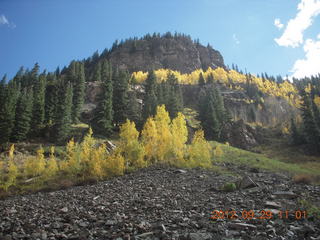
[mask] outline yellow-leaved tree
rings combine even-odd
[[[79,153],[78,152],[78,144],[75,143],[73,138],[67,143],[66,150],[66,157],[65,161],[61,162],[60,166],[61,170],[62,170],[73,176],[77,175],[80,171],[81,170]]]
[[[185,164],[185,160],[184,156],[186,151],[186,144],[188,136],[188,134],[185,117],[182,113],[179,112],[176,118],[173,119],[171,125],[171,131],[172,137],[171,148],[174,156],[174,160],[173,164],[176,164],[182,166]]]
[[[106,159],[107,149],[106,151],[106,146],[105,144],[101,144],[99,147],[92,150],[91,158],[89,162],[89,172],[90,176],[96,179],[102,179],[105,175],[106,177],[106,172],[104,169],[104,160]]]
[[[44,177],[45,179],[49,179],[56,175],[56,173],[59,171],[56,159],[54,155],[55,149],[53,145],[50,149],[50,156],[48,161],[47,162],[46,167],[44,173]]]
[[[2,187],[4,178],[4,161],[3,163],[2,159],[0,159],[0,189]]]
[[[45,168],[45,164],[44,151],[41,145],[40,147],[37,151],[37,153],[36,157],[30,157],[25,161],[24,168],[25,173],[24,171],[26,177],[34,177],[39,176],[44,173]]]
[[[16,185],[16,181],[18,174],[18,169],[14,161],[14,144],[12,144],[9,150],[9,159],[7,165],[7,175],[6,180],[3,187],[6,192],[10,186],[12,186]]]
[[[144,147],[145,155],[149,165],[156,162],[157,142],[157,131],[155,122],[153,118],[151,117],[149,117],[144,125],[141,136],[142,136],[142,143]]]
[[[219,145],[214,149],[213,153],[214,157],[221,157],[223,155],[223,151],[220,145]]]
[[[189,157],[188,162],[188,166],[193,167],[198,167],[196,166],[205,167],[210,167],[211,165],[211,147],[209,143],[205,139],[203,130],[197,130],[194,135],[191,145],[189,145],[188,152]]]
[[[162,106],[157,106],[156,115],[154,119],[155,119],[155,123],[157,132],[156,143],[156,156],[158,161],[163,162],[167,162],[170,152],[172,135],[170,129],[170,118],[168,113],[165,108],[165,105],[160,105]]]
[[[104,161],[105,165],[104,168],[106,172],[107,176],[114,176],[123,175],[125,167],[125,160],[123,156],[122,157],[121,152],[118,147],[117,150],[116,148],[112,153],[112,154],[107,156],[105,162]]]
[[[80,161],[81,167],[81,173],[84,178],[90,176],[92,169],[89,168],[93,166],[93,165],[91,161],[93,160],[92,157],[92,153],[94,148],[95,142],[95,141],[92,135],[93,133],[91,128],[89,128],[89,132],[87,134],[84,138],[83,142],[81,144],[81,150],[80,154],[81,162]]]
[[[139,132],[136,130],[135,123],[127,119],[125,123],[120,126],[120,148],[126,162],[126,167],[139,168],[144,167],[146,166],[146,162],[144,159],[144,149],[142,143],[141,145],[138,139],[139,137]]]

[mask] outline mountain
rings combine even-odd
[[[107,58],[113,65],[118,67],[121,69],[126,69],[130,72],[139,71],[146,71],[154,69],[166,68],[179,71],[182,73],[189,73],[197,69],[202,69],[206,70],[209,66],[214,69],[218,67],[226,68],[225,67],[223,58],[220,52],[214,49],[209,45],[206,47],[200,44],[198,40],[193,41],[190,36],[179,34],[172,35],[170,32],[163,35],[157,34],[150,35],[148,34],[140,39],[136,38],[128,39],[119,43],[116,41],[110,50],[106,50],[100,57],[100,59]]]

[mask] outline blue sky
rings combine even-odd
[[[194,39],[199,38],[201,43],[205,44],[209,43],[222,54],[227,65],[236,64],[242,69],[255,74],[265,72],[275,75],[280,74],[284,76],[298,76],[314,74],[320,69],[320,0],[186,0],[164,0],[160,1],[140,0],[44,0],[0,0],[0,76],[6,73],[12,78],[21,65],[30,68],[38,61],[42,69],[53,71],[58,66],[62,67],[74,59],[82,59],[91,56],[96,49],[100,52],[105,48],[109,48],[116,39],[123,39],[135,36],[140,37],[147,33],[175,31],[191,35]]]

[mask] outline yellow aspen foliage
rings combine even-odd
[[[95,143],[95,141],[92,135],[93,133],[91,128],[90,126],[89,131],[87,134],[84,138],[83,142],[81,144],[81,158],[83,162],[89,161],[90,159],[91,152],[93,147]]]
[[[127,119],[125,123],[120,126],[120,148],[123,155],[126,161],[126,167],[138,168],[147,166],[146,165],[146,161],[144,159],[144,150],[142,144],[140,144],[138,138],[140,133],[136,130],[135,123]]]
[[[72,175],[77,175],[75,174],[79,173],[81,167],[80,164],[79,158],[77,153],[78,147],[73,138],[67,143],[66,150],[66,159],[63,163],[62,161],[60,168],[68,173]]]
[[[168,113],[166,110],[164,105],[162,105],[157,107],[157,109],[155,119],[155,123],[157,132],[156,145],[156,156],[158,161],[162,162],[166,161],[166,159],[168,156],[170,152],[171,142],[172,136],[169,125],[170,123],[170,118]]]
[[[314,103],[319,107],[320,107],[320,96],[316,96],[314,99]]]
[[[10,186],[14,186],[16,184],[16,180],[18,173],[18,169],[14,161],[14,151],[15,149],[14,144],[12,144],[9,149],[8,157],[9,157],[7,164],[7,175],[5,179],[4,177],[4,181],[2,186],[5,191],[7,191]],[[1,162],[0,161],[1,166],[0,170],[0,174],[2,174],[4,164]],[[0,184],[1,182],[1,176],[3,175],[0,175]]]
[[[188,136],[188,132],[187,129],[185,116],[181,113],[179,112],[176,118],[172,120],[171,126],[172,140],[171,147],[173,151],[174,157],[177,164],[183,164],[184,162],[184,156],[186,149],[186,144]]]
[[[311,85],[309,82],[308,84],[305,88],[305,92],[308,93],[312,92],[311,91]]]
[[[7,178],[4,184],[4,190],[7,191],[10,186],[12,186],[16,185],[16,179],[18,175],[18,169],[14,161],[13,156],[8,155],[10,156],[8,163],[7,170]],[[13,146],[12,148],[14,151],[14,146],[12,145]],[[11,148],[10,149],[11,151]]]
[[[48,179],[54,176],[55,176],[59,169],[58,170],[58,165],[55,157],[54,154],[55,149],[53,145],[50,149],[50,156],[48,161],[47,162],[46,168],[44,172],[44,175],[46,179]]]
[[[31,157],[27,158],[24,164],[24,173],[26,177],[35,177],[40,175],[44,172],[45,168],[45,165],[44,152],[42,147],[39,147],[41,148],[37,150],[37,153],[36,157]]]
[[[157,138],[157,131],[155,122],[153,118],[151,117],[149,117],[144,125],[141,136],[142,136],[142,143],[144,147],[145,155],[147,159],[148,163],[154,163],[156,160],[156,152]]]
[[[170,72],[174,74],[180,84],[197,84],[200,73],[202,73],[206,81],[208,78],[208,76],[212,75],[215,81],[219,82],[230,89],[245,90],[240,86],[247,82],[247,75],[238,72],[234,70],[227,71],[222,68],[213,69],[209,67],[206,72],[201,69],[198,69],[190,73],[185,74],[181,74],[180,72],[167,69],[159,69],[155,71],[156,76],[158,82],[167,81],[167,76]],[[288,81],[284,81],[279,84],[273,81],[250,75],[250,84],[254,85],[262,92],[269,95],[277,97],[281,97],[285,99],[292,105],[298,107],[300,106],[300,99],[297,88],[293,84]],[[148,73],[139,71],[141,72],[134,72],[131,77],[135,79],[140,83],[146,80]],[[311,91],[311,86],[307,86],[306,91]]]
[[[221,157],[223,155],[223,151],[220,145],[219,145],[214,149],[213,153],[215,157]]]
[[[284,126],[284,128],[283,126],[281,130],[283,135],[288,135],[290,132],[288,128],[289,127]]]
[[[123,175],[125,168],[125,160],[120,151],[116,149],[111,155],[107,156],[106,160],[104,161],[105,165],[104,168],[108,176],[114,176]]]
[[[205,139],[203,130],[199,130],[195,132],[191,145],[190,144],[188,150],[189,158],[188,165],[191,167],[198,167],[196,166],[205,167],[210,167],[211,165],[211,149],[210,145]]]
[[[107,145],[103,144],[98,147],[98,148],[93,150],[92,153],[92,155],[89,164],[89,175],[97,179],[102,179],[106,174],[105,170],[104,169],[103,162],[106,157],[106,146]]]

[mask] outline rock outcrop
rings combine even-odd
[[[130,72],[137,71],[147,71],[152,69],[167,68],[185,73],[189,73],[197,69],[203,68],[205,70],[209,67],[213,68],[221,67],[225,68],[223,57],[218,51],[209,46],[206,47],[191,40],[191,38],[184,36],[173,37],[173,36],[168,37],[162,36],[164,37],[153,37],[136,40],[128,40],[114,48],[107,54],[106,58],[110,60],[113,66],[117,66],[122,69],[126,69]]]

